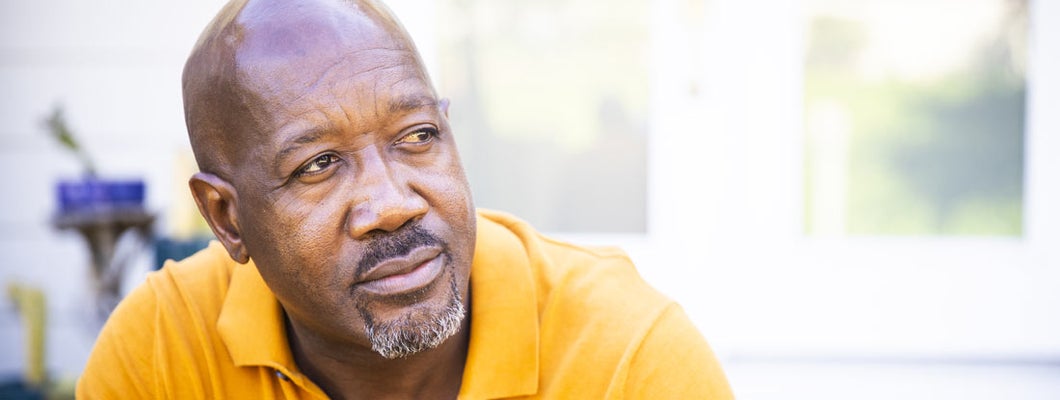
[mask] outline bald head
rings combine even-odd
[[[186,63],[183,76],[183,92],[186,124],[199,169],[229,180],[233,170],[254,156],[248,145],[270,133],[261,131],[271,120],[266,107],[287,97],[298,96],[319,83],[331,66],[360,57],[393,58],[393,62],[413,67],[425,82],[430,82],[414,45],[405,30],[384,5],[371,1],[309,0],[305,1],[233,0],[224,7],[201,35]]]

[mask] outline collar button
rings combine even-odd
[[[278,371],[275,371],[276,376],[284,381],[290,382],[291,380],[289,377],[280,371],[276,370]]]

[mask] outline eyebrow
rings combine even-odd
[[[298,134],[292,139],[284,141],[283,147],[276,155],[273,160],[273,169],[276,171],[281,171],[281,164],[287,155],[304,145],[318,141],[323,136],[333,132],[329,127],[312,128]]]
[[[434,107],[438,107],[439,101],[432,96],[422,95],[412,95],[410,96],[403,96],[396,99],[390,103],[388,108],[391,113],[408,112],[423,108]]]

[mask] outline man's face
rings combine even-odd
[[[475,236],[475,218],[468,187],[447,121],[446,105],[438,100],[412,50],[384,32],[366,35],[363,27],[357,28],[358,41],[348,42],[341,32],[331,32],[326,27],[303,26],[297,42],[279,33],[249,33],[237,57],[241,84],[252,101],[241,153],[231,179],[238,195],[237,218],[244,246],[294,325],[328,342],[372,346],[386,357],[397,357],[435,346],[458,329],[468,297],[468,280]]]

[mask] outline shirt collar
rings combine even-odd
[[[533,394],[537,392],[539,364],[539,335],[536,297],[529,257],[521,240],[504,226],[480,215],[477,222],[477,239],[471,275],[471,336],[461,389],[461,398],[500,398]],[[301,377],[288,345],[282,309],[252,262],[234,267],[230,286],[217,323],[219,334],[237,366],[266,366],[274,368],[292,378]]]
[[[527,250],[520,239],[504,226],[481,216],[478,220],[477,241],[471,275],[471,335],[468,355],[461,388],[461,398],[499,398],[529,395],[537,392],[539,365],[539,333],[536,296]]]
[[[252,262],[235,266],[226,298],[217,322],[217,329],[235,364],[240,367],[253,365],[268,366],[278,370],[288,376],[292,376],[297,369],[288,345],[283,310]]]

